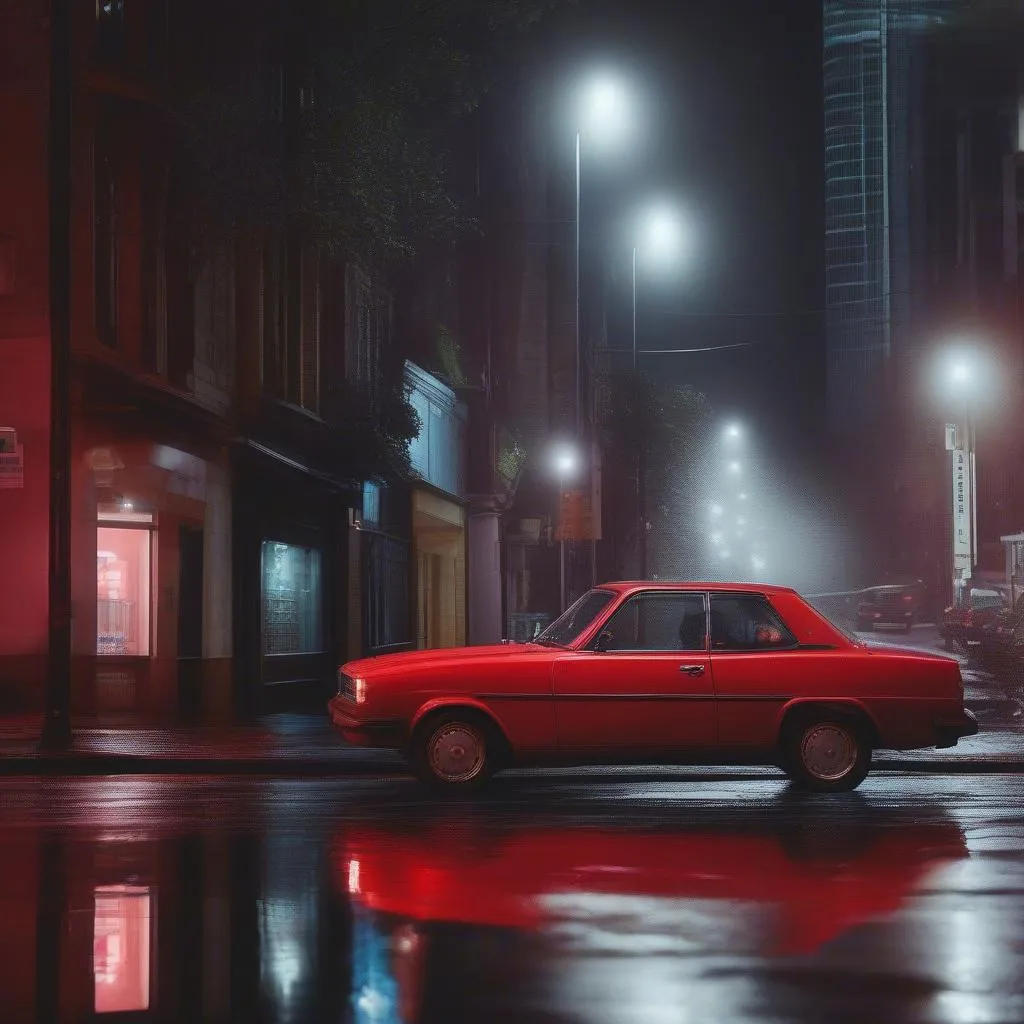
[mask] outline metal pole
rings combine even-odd
[[[637,250],[635,245],[632,250],[632,365],[634,373],[637,368],[637,356],[638,352],[637,341]]]
[[[972,417],[970,404],[968,401],[967,410],[967,426],[969,457],[969,477],[971,492],[971,529],[970,538],[972,571],[977,565],[978,560],[977,541],[977,491],[976,468],[976,445],[975,428]]]
[[[559,476],[559,491],[558,524],[560,535],[560,553],[559,557],[560,569],[560,601],[559,614],[566,609],[566,545],[565,541],[564,504],[565,477]]]
[[[51,363],[50,416],[50,487],[48,604],[49,608],[46,711],[40,745],[46,750],[66,749],[71,746],[70,689],[71,659],[70,512],[70,342],[71,320],[70,260],[71,148],[71,0],[53,0],[51,12],[49,173],[49,238]]]
[[[577,450],[581,449],[582,431],[582,407],[583,399],[582,376],[581,285],[581,132],[577,131],[575,141],[575,345],[576,380],[575,391],[575,431]],[[560,570],[561,576],[562,610],[566,607],[565,581],[566,571],[565,563],[566,557],[565,541],[563,535],[560,557],[561,565]],[[575,557],[573,575],[575,579]]]
[[[581,134],[577,131],[575,142],[575,294],[576,305],[575,328],[576,378],[576,403],[575,416],[577,441],[582,434],[582,356],[581,333],[581,160]]]

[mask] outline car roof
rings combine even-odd
[[[682,581],[618,581],[599,584],[597,589],[612,590],[620,594],[639,590],[665,590],[674,591],[687,590],[700,591],[713,590],[721,592],[739,592],[748,593],[752,592],[768,594],[779,593],[793,594],[797,592],[793,588],[762,583]]]

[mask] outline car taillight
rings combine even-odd
[[[908,603],[913,602],[913,596],[909,594],[904,594],[902,597],[903,602]]]

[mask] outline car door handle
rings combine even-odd
[[[684,673],[691,676],[701,676],[705,671],[705,667],[702,665],[684,665],[686,664],[680,666],[680,672]]]

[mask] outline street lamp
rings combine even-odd
[[[582,411],[583,407],[581,311],[581,158],[583,138],[599,143],[613,143],[621,146],[634,120],[629,86],[621,76],[609,70],[603,70],[590,75],[579,83],[575,104],[576,123],[575,144],[575,430],[577,444],[581,441],[583,429]],[[596,540],[592,540],[591,552],[591,583],[596,584]],[[564,540],[561,552],[561,566],[563,600],[562,604],[564,609]]]
[[[733,423],[726,426],[724,433],[728,441],[738,441],[742,435],[742,430],[738,424]]]
[[[940,366],[941,380],[947,393],[962,409],[963,437],[960,436],[960,419],[959,414],[946,447],[951,450],[953,475],[953,529],[952,533],[953,587],[955,600],[961,598],[964,581],[970,579],[977,561],[977,524],[976,439],[972,405],[983,369],[981,358],[969,349],[961,346],[945,354]]]
[[[632,334],[633,370],[637,368],[638,343],[637,338],[637,275],[638,253],[651,262],[655,261],[662,266],[669,265],[677,261],[685,246],[685,233],[682,220],[678,212],[666,204],[650,207],[639,224],[640,230],[632,249]]]
[[[578,451],[566,443],[557,447],[552,454],[552,464],[557,476],[558,482],[559,509],[560,513],[564,503],[564,494],[568,480],[577,472],[579,462]],[[566,604],[566,547],[564,523],[560,522],[559,555],[560,595],[560,612],[565,610]]]
[[[617,74],[607,70],[593,74],[580,84],[577,99],[577,129],[575,135],[575,239],[576,313],[575,327],[576,383],[576,438],[582,434],[582,351],[581,328],[581,155],[583,138],[600,143],[621,143],[633,120],[629,88],[624,79]]]

